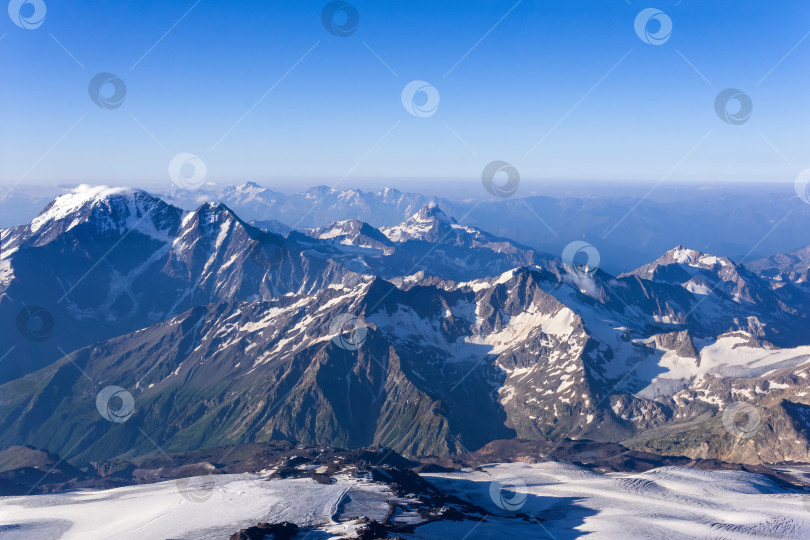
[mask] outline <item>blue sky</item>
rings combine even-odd
[[[37,184],[83,182],[140,185],[168,183],[167,165],[178,152],[191,152],[206,162],[209,180],[228,184],[252,180],[286,190],[317,184],[352,186],[373,180],[405,187],[407,179],[477,181],[485,164],[497,159],[512,163],[526,180],[549,181],[572,179],[618,181],[789,182],[808,165],[810,75],[807,70],[810,45],[810,4],[687,0],[640,3],[636,0],[439,2],[433,1],[352,1],[359,15],[358,30],[346,38],[329,34],[320,21],[325,1],[220,1],[60,2],[44,0],[48,10],[43,24],[33,31],[17,27],[8,16],[0,21],[0,87],[2,184]],[[754,113],[742,126],[724,123],[714,111],[715,96],[730,86],[750,95]],[[414,79],[431,83],[441,97],[436,113],[423,119],[412,115],[401,104],[401,90]],[[637,13],[650,6],[663,11],[672,20],[673,33],[663,45],[646,44],[633,29]],[[127,84],[122,106],[109,110],[96,106],[88,95],[88,83],[99,72],[113,73]]]

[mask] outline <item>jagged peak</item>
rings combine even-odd
[[[363,221],[355,219],[332,221],[323,227],[307,229],[306,234],[310,236],[324,240],[359,236],[363,236],[386,245],[391,245],[391,241],[384,235],[382,231]]]
[[[445,223],[452,224],[456,223],[456,220],[444,213],[435,201],[430,201],[420,208],[420,210],[411,217],[409,221],[428,221],[437,220]]]
[[[321,238],[338,235],[338,233],[345,233],[352,230],[360,230],[365,223],[356,219],[345,219],[332,221],[323,226],[304,229],[309,235],[314,235]]]
[[[254,227],[245,223],[227,206],[221,202],[207,201],[201,204],[196,210],[186,213],[183,218],[181,227],[187,231],[203,225],[209,225],[218,224],[222,225],[233,222],[242,226],[247,229],[254,229]]]
[[[702,252],[698,250],[688,248],[682,245],[679,245],[674,248],[669,250],[655,261],[658,265],[671,264],[677,264],[693,266],[712,266],[717,265],[724,266],[728,265],[735,266],[734,262],[726,257],[718,256]]]
[[[702,254],[700,251],[689,248],[683,245],[679,245],[669,250],[658,259],[659,260],[673,261],[680,264],[690,264],[699,260]]]
[[[723,281],[738,280],[744,272],[742,268],[729,258],[710,254],[679,245],[666,252],[654,261],[629,272],[623,273],[619,277],[637,276],[643,279],[663,279],[667,281],[678,280],[691,291],[695,289],[704,289],[708,284],[697,277],[700,271],[716,275]]]
[[[233,210],[223,203],[218,201],[207,201],[202,203],[200,207],[192,213],[192,216],[198,216],[201,218],[205,217],[210,222],[218,221],[235,220],[241,223],[242,221]]]
[[[206,237],[218,237],[222,234],[230,234],[238,230],[251,237],[264,234],[276,236],[275,233],[265,231],[243,221],[235,212],[222,202],[207,201],[201,204],[196,210],[189,212],[184,215],[177,240],[186,238],[190,235],[195,235],[199,234]],[[221,238],[216,241],[221,242]]]
[[[343,226],[348,224],[357,225],[365,223],[355,218],[350,218],[348,219],[332,221],[323,228],[332,228],[336,226]]]
[[[385,199],[390,198],[397,198],[402,197],[403,193],[397,189],[392,187],[387,186],[380,190],[376,195]]]
[[[224,209],[229,210],[226,205],[218,201],[204,201],[198,209],[198,211],[221,211]]]
[[[737,266],[735,262],[726,257],[714,255],[689,248],[683,245],[678,245],[664,253],[654,261],[635,270],[621,275],[626,275],[635,274],[641,271],[650,271],[656,268],[675,265],[687,267],[711,269],[716,267],[721,268],[733,268]]]

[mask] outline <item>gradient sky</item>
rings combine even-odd
[[[39,28],[25,31],[4,15],[0,24],[0,111],[0,184],[38,184],[80,182],[139,185],[168,182],[168,162],[179,152],[195,153],[207,163],[209,180],[230,184],[251,180],[287,190],[319,183],[347,187],[369,179],[448,179],[480,182],[481,169],[493,159],[512,163],[526,180],[567,179],[660,181],[790,181],[810,164],[809,58],[810,3],[673,0],[650,3],[633,0],[554,1],[352,1],[359,14],[359,29],[350,37],[334,37],[320,23],[324,1],[217,1],[61,2],[46,0],[47,16]],[[433,84],[441,96],[437,113],[424,119],[410,115],[401,104],[402,88],[416,78]],[[744,125],[723,123],[713,109],[716,95],[729,86],[743,90],[753,101],[753,115]],[[633,31],[636,14],[652,6],[670,15],[674,30],[665,45],[647,45]],[[112,72],[127,84],[124,105],[111,111],[100,108],[89,99],[88,83],[99,72]]]

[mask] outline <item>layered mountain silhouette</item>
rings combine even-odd
[[[162,185],[153,192],[166,202],[187,211],[196,210],[203,201],[224,203],[245,221],[284,235],[291,229],[319,228],[333,221],[359,220],[378,228],[395,226],[411,217],[430,201],[435,202],[447,214],[496,236],[510,239],[538,251],[559,254],[572,239],[589,241],[611,256],[603,258],[602,268],[614,274],[626,272],[648,263],[676,245],[682,244],[706,253],[722,254],[747,265],[761,258],[790,252],[808,243],[806,232],[810,226],[810,207],[795,195],[794,186],[777,184],[759,185],[661,185],[653,193],[642,196],[638,185],[579,185],[544,184],[545,195],[533,194],[531,185],[523,185],[515,197],[505,199],[489,197],[483,186],[470,185],[469,192],[456,188],[457,195],[448,198],[432,197],[387,187],[376,191],[318,186],[295,193],[283,193],[249,182],[242,185],[208,185],[193,191],[178,189],[167,191]],[[63,186],[19,186],[0,199],[0,228],[30,222],[50,200],[69,189]],[[453,185],[437,184],[438,189],[449,189]]]

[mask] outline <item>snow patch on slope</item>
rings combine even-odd
[[[665,351],[657,363],[658,367],[664,371],[651,380],[649,385],[636,394],[650,400],[662,395],[672,395],[689,386],[703,377],[743,377],[747,378],[760,377],[775,369],[802,365],[810,362],[810,346],[782,349],[769,349],[750,346],[749,335],[742,332],[720,336],[717,340],[707,340],[696,343],[700,359],[699,363],[693,358],[680,357],[675,351]],[[652,343],[652,338],[642,342]]]

